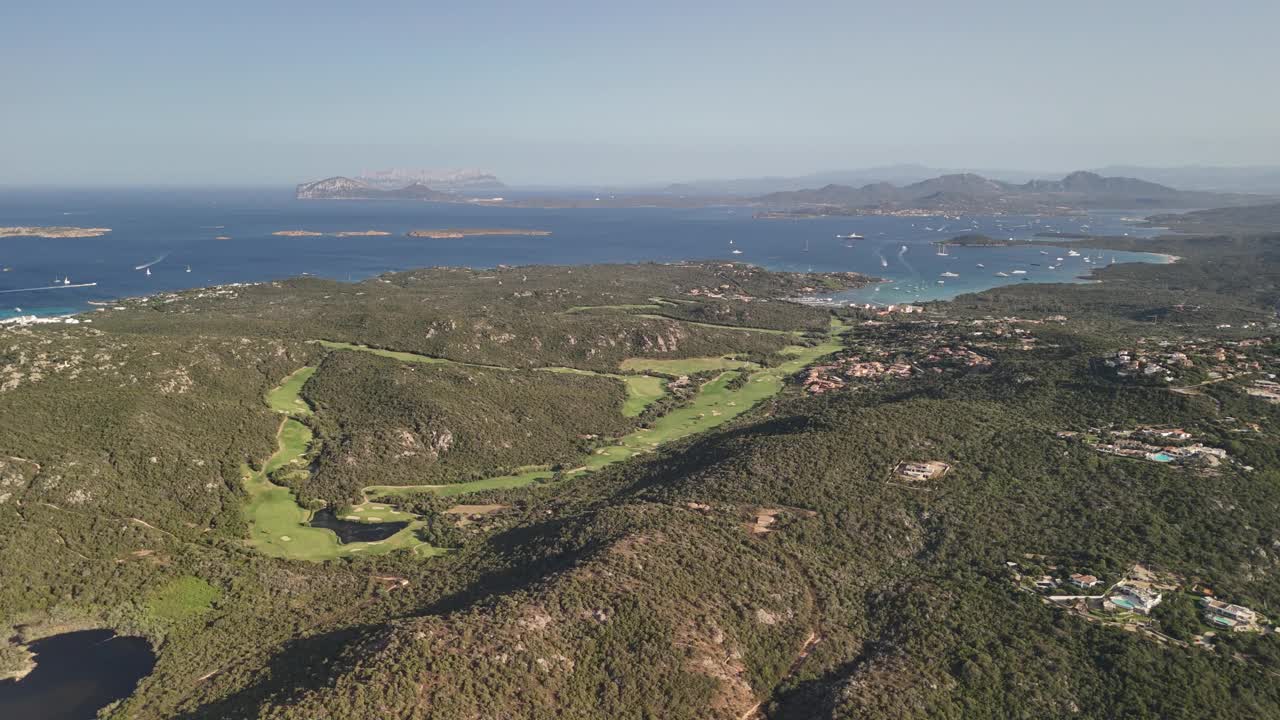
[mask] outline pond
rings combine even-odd
[[[43,720],[92,720],[100,709],[131,694],[139,681],[151,672],[155,663],[155,656],[149,643],[144,638],[115,635],[111,630],[86,630],[56,635],[32,642],[29,647],[35,656],[36,666],[24,679],[0,681],[0,718],[39,718]]]
[[[384,540],[394,535],[406,526],[408,522],[384,522],[378,523],[341,520],[335,516],[331,510],[325,509],[315,513],[309,523],[311,527],[322,528],[332,530],[342,543],[363,542],[376,542]]]

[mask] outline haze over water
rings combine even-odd
[[[1156,231],[1135,228],[1120,218],[1142,213],[1105,213],[1083,218],[967,217],[962,219],[881,217],[756,220],[746,208],[660,209],[514,209],[414,202],[296,201],[288,191],[105,191],[13,192],[0,199],[0,225],[68,225],[113,228],[105,237],[76,239],[0,238],[0,291],[50,286],[68,279],[74,284],[96,282],[94,287],[0,293],[0,318],[23,314],[58,314],[86,310],[89,302],[228,283],[265,281],[309,274],[341,280],[361,280],[384,272],[436,265],[483,267],[532,264],[576,264],[714,259],[746,262],[778,270],[857,271],[892,281],[839,296],[841,300],[885,303],[942,299],[999,285],[1023,282],[1077,282],[1094,267],[1060,247],[950,248],[946,256],[937,255],[934,242],[970,232],[1030,240],[1040,231],[1088,231],[1099,234],[1150,235]],[[441,240],[404,237],[410,229],[448,227],[493,227],[551,230],[550,237],[500,236]],[[324,232],[382,230],[392,234],[379,237],[279,237],[271,234],[284,229]],[[1161,256],[1107,251],[1102,262],[1162,262]],[[834,237],[849,232],[865,236],[852,242]],[[1026,275],[995,276],[1023,269]]]

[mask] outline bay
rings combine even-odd
[[[0,192],[0,225],[68,225],[112,228],[103,237],[74,239],[0,238],[0,318],[29,314],[52,315],[89,310],[89,303],[218,284],[265,281],[307,274],[353,282],[386,272],[429,266],[472,266],[733,260],[779,270],[858,271],[891,281],[840,296],[841,301],[889,303],[932,300],[1017,282],[1081,282],[1096,265],[1068,255],[1064,247],[950,248],[943,257],[932,243],[963,233],[978,232],[1002,238],[1032,239],[1039,232],[1151,235],[1153,231],[1133,228],[1122,211],[1067,217],[980,216],[956,218],[875,216],[794,220],[753,219],[751,208],[521,209],[405,201],[298,201],[289,189],[27,190]],[[405,237],[408,230],[493,227],[551,231],[550,237],[492,236],[440,239]],[[1163,256],[1140,253],[1107,252],[1095,262],[1164,262]],[[272,234],[286,229],[328,233],[321,237],[280,237]],[[391,233],[373,237],[333,237],[331,233],[371,230]],[[93,287],[27,291],[66,282],[97,284]],[[863,239],[843,240],[837,234],[859,233]]]

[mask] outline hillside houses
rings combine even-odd
[[[1163,601],[1163,594],[1147,584],[1134,581],[1126,581],[1116,585],[1103,601],[1104,609],[1117,612],[1132,612],[1142,615],[1148,615]]]
[[[1141,427],[1133,430],[1121,430],[1092,428],[1084,435],[1068,431],[1057,432],[1057,437],[1065,439],[1079,439],[1098,452],[1113,455],[1162,463],[1168,463],[1212,468],[1217,467],[1229,459],[1227,450],[1198,443],[1194,434],[1180,428]]]
[[[1210,597],[1205,597],[1200,600],[1206,622],[1215,627],[1235,632],[1258,631],[1266,622],[1266,618],[1249,608],[1224,602]]]

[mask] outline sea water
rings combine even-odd
[[[266,281],[307,274],[353,282],[385,272],[428,266],[472,266],[733,260],[781,270],[856,271],[890,280],[840,296],[843,301],[888,303],[943,299],[1000,285],[1027,282],[1081,282],[1092,269],[1114,262],[1163,262],[1161,255],[1104,251],[1069,257],[1062,246],[977,248],[952,247],[939,256],[934,242],[974,231],[1000,238],[1032,239],[1037,232],[1081,232],[1086,225],[1093,234],[1153,234],[1122,221],[1125,212],[1066,217],[979,216],[958,218],[874,216],[793,220],[754,219],[750,208],[521,209],[405,201],[298,201],[290,191],[272,188],[237,190],[10,191],[0,195],[0,225],[67,225],[112,228],[105,236],[79,239],[0,238],[0,292],[0,309],[0,318],[22,314],[61,314],[89,309],[88,303],[226,283]],[[552,231],[550,237],[492,236],[443,239],[406,238],[409,229],[448,227],[498,227]],[[379,230],[391,235],[370,237],[284,237],[271,234],[285,229],[324,232]],[[43,290],[26,290],[60,284],[66,279],[96,287]],[[847,241],[834,236],[851,232],[865,238]],[[1026,274],[997,277],[1017,269]]]

